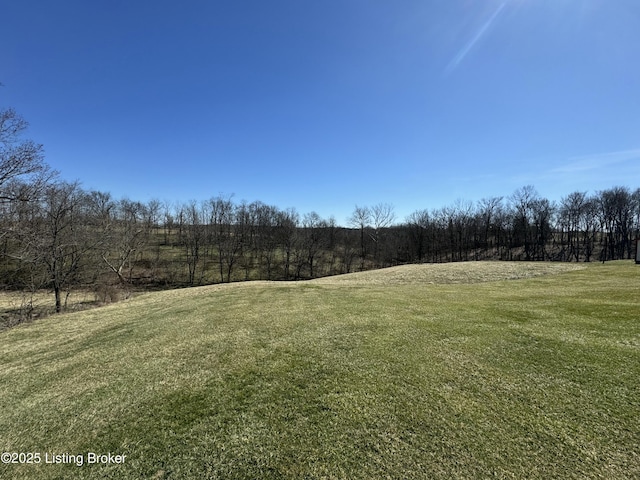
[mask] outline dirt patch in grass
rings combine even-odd
[[[392,267],[380,270],[353,273],[349,274],[312,280],[312,283],[362,286],[369,285],[401,285],[424,284],[465,284],[529,278],[545,275],[557,274],[584,269],[584,265],[576,264],[540,262],[461,262],[455,263],[408,265]]]

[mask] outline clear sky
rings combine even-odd
[[[554,201],[576,190],[592,192],[615,186],[640,187],[640,1],[636,0],[174,0],[6,0],[0,10],[0,104],[13,107],[30,122],[29,137],[44,144],[47,162],[67,180],[80,180],[84,188],[109,191],[117,198],[176,201],[203,200],[222,193],[249,201],[258,200],[283,208],[296,207],[302,214],[314,210],[343,224],[356,205],[393,204],[399,219],[417,209],[445,207],[459,199],[477,201],[484,197],[507,196],[520,187],[532,183],[540,194]]]

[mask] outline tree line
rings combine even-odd
[[[596,261],[632,258],[640,231],[640,191],[618,186],[594,193],[572,192],[556,203],[540,196],[532,186],[524,186],[506,197],[493,197],[474,202],[460,200],[443,208],[417,210],[403,219],[397,218],[392,205],[382,203],[371,206],[355,206],[346,226],[338,225],[334,217],[323,218],[315,212],[303,213],[258,202],[237,201],[222,195],[198,202],[169,203],[153,200],[146,202],[113,198],[111,193],[85,190],[78,184],[59,180],[43,161],[42,146],[21,138],[28,124],[9,108],[0,113],[0,287],[31,293],[46,289],[53,293],[56,312],[63,310],[70,292],[75,289],[91,290],[104,302],[142,288],[164,288],[248,280],[299,280],[408,263],[465,261],[469,260]]]

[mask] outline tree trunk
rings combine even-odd
[[[56,313],[60,313],[62,309],[61,300],[61,293],[60,286],[56,284],[54,284],[55,305]]]

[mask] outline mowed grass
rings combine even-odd
[[[90,452],[127,455],[121,465],[0,465],[0,478],[237,479],[315,478],[319,479],[532,478],[640,478],[640,267],[631,262],[579,265],[486,262],[444,265],[408,266],[299,283],[256,282],[152,293],[103,308],[48,318],[0,333],[0,451],[83,454]]]

